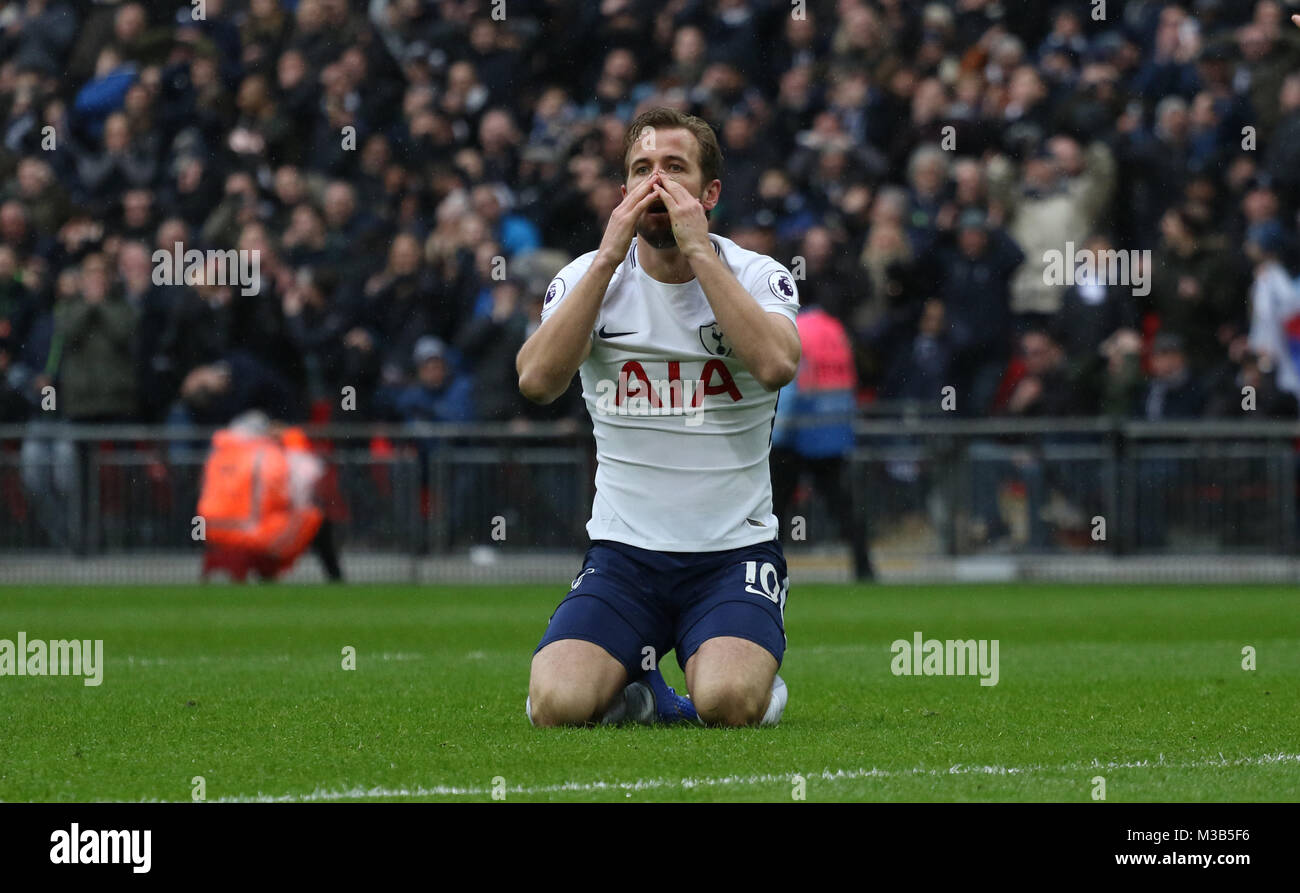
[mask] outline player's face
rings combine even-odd
[[[699,146],[693,135],[681,127],[654,130],[653,139],[643,139],[630,150],[628,174],[624,195],[645,179],[658,173],[664,178],[675,180],[701,200],[707,211],[717,203],[716,180],[706,185],[698,162]],[[669,216],[663,202],[655,202],[648,207],[637,223],[636,232],[641,239],[657,249],[676,247]]]

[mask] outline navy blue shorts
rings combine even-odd
[[[654,667],[670,649],[674,649],[681,668],[704,641],[724,635],[752,641],[769,651],[780,666],[786,645],[783,616],[789,581],[784,557],[778,540],[714,553],[656,552],[608,540],[593,541],[569,592],[556,609],[534,654],[553,641],[576,638],[598,644],[623,664],[632,680],[642,676],[651,653]]]

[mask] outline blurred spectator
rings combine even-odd
[[[446,345],[435,336],[424,336],[416,343],[411,361],[416,371],[415,381],[398,392],[393,401],[394,412],[402,421],[445,422],[470,421],[474,416],[472,404],[472,382],[467,376],[456,374],[449,362]]]
[[[272,363],[279,337],[283,337],[281,307],[272,305],[263,294],[246,295],[238,285],[222,284],[215,276],[211,263],[200,271],[193,286],[181,289],[172,304],[168,325],[159,343],[160,364],[176,382],[179,399],[168,413],[169,424],[222,425],[244,412],[255,408],[280,419],[297,420],[303,416],[303,397]]]
[[[954,385],[959,393],[958,410],[969,415],[983,415],[990,407],[1008,360],[1011,334],[1010,283],[1015,271],[1026,259],[1018,245],[1003,230],[990,228],[986,214],[974,208],[963,213],[951,236],[940,242],[935,249],[934,270],[941,277],[937,291],[944,304],[944,314],[954,351]]]
[[[345,346],[356,348],[368,358],[367,381],[381,380],[386,385],[399,384],[407,378],[413,349],[417,340],[426,335],[435,335],[441,338],[451,337],[459,326],[464,310],[453,295],[444,297],[434,273],[425,266],[417,240],[409,234],[400,234],[393,241],[386,266],[366,280],[357,325],[345,335]],[[468,302],[468,295],[460,299]]]
[[[996,186],[990,188],[1007,207],[1010,218],[1008,232],[1031,261],[1018,270],[1011,288],[1010,310],[1016,317],[1029,317],[1040,323],[1061,309],[1063,286],[1047,282],[1043,269],[1042,257],[1048,250],[1065,251],[1067,241],[1081,240],[1095,230],[1110,200],[1114,183],[1114,161],[1109,147],[1097,141],[1085,149],[1071,137],[1060,135],[1048,140],[1042,151],[1026,161],[1018,188],[1008,182],[1011,170],[1005,161],[995,167]]]
[[[1183,339],[1176,333],[1160,333],[1153,342],[1150,363],[1151,371],[1150,380],[1139,398],[1135,413],[1138,418],[1150,422],[1196,418],[1201,415],[1205,406],[1205,393],[1193,375],[1187,359]],[[1171,492],[1179,481],[1181,464],[1178,459],[1162,457],[1140,458],[1137,463],[1137,545],[1141,548],[1164,548],[1168,543],[1168,521],[1170,513]],[[1147,441],[1151,446],[1159,443]]]
[[[125,303],[131,309],[135,327],[132,347],[137,410],[141,421],[156,422],[163,420],[167,407],[166,392],[158,387],[158,374],[163,371],[155,363],[162,337],[166,328],[174,295],[173,287],[155,285],[152,278],[153,266],[147,246],[142,242],[130,241],[123,244],[118,252],[117,270]]]
[[[1048,463],[1040,453],[1042,445],[1069,439],[1049,432],[1036,438],[1027,446],[979,441],[972,444],[969,453],[972,459],[972,519],[976,528],[975,537],[995,543],[1008,539],[1011,531],[1002,514],[999,502],[1000,487],[1012,479],[1024,484],[1029,546],[1041,549],[1050,545],[1048,521],[1045,515],[1048,499]],[[1031,329],[1021,336],[1019,348],[1024,372],[1012,389],[1003,411],[1008,416],[1027,418],[1069,417],[1092,411],[1086,392],[1071,375],[1066,354],[1058,338],[1045,329]],[[1079,498],[1079,489],[1069,477],[1062,484],[1069,495]]]
[[[350,314],[338,299],[338,277],[328,268],[301,267],[295,275],[293,284],[285,291],[282,306],[289,340],[303,359],[307,384],[307,396],[313,401],[329,399],[331,403],[345,385],[356,388],[363,378],[358,353],[345,348],[343,334],[349,326]]]
[[[1248,347],[1246,336],[1238,336],[1232,340],[1226,360],[1209,378],[1206,415],[1215,418],[1296,419],[1300,404],[1295,395],[1277,387],[1277,368],[1270,356],[1257,354]]]
[[[1105,362],[1100,372],[1100,382],[1096,387],[1100,395],[1101,409],[1104,415],[1116,420],[1121,420],[1131,416],[1143,386],[1142,366],[1142,338],[1134,329],[1123,328],[1116,331],[1099,346],[1098,353]]]
[[[1295,207],[1300,201],[1300,71],[1288,74],[1282,85],[1278,99],[1278,110],[1281,117],[1265,158],[1265,166],[1271,178],[1283,191],[1289,205]]]
[[[81,422],[121,422],[134,420],[138,409],[136,385],[137,362],[134,350],[136,311],[113,285],[113,274],[104,255],[93,252],[84,258],[78,268],[75,293],[62,297],[55,311],[55,342],[60,410],[66,419]]]
[[[1074,284],[1065,288],[1060,312],[1054,329],[1059,332],[1067,356],[1086,362],[1095,357],[1104,340],[1121,328],[1137,329],[1138,315],[1133,296],[1133,284],[1104,281],[1106,277],[1097,275],[1103,267],[1100,263],[1077,273]],[[1104,258],[1116,248],[1109,238],[1103,235],[1094,235],[1082,244],[1082,249],[1095,258]]]
[[[1207,367],[1218,351],[1217,329],[1240,312],[1240,295],[1229,257],[1207,235],[1205,222],[1187,208],[1172,208],[1161,218],[1161,243],[1154,255],[1151,301],[1160,318],[1163,329],[1180,336],[1192,362],[1200,369]]]
[[[1118,148],[1121,163],[1124,168],[1124,186],[1130,201],[1131,225],[1127,234],[1141,250],[1153,248],[1160,217],[1185,191],[1191,155],[1190,144],[1190,123],[1186,101],[1179,96],[1167,96],[1155,107],[1153,128],[1149,131],[1140,127],[1140,111],[1137,107],[1126,111],[1122,120],[1123,129]]]
[[[1066,353],[1059,340],[1050,331],[1038,329],[1024,333],[1020,340],[1020,351],[1024,361],[1024,372],[1012,389],[1005,407],[1006,414],[1024,417],[1065,417],[1087,414],[1092,411],[1086,391],[1071,376]]]
[[[124,104],[126,92],[139,75],[136,64],[122,58],[121,50],[111,44],[100,51],[95,66],[95,76],[80,90],[75,99],[74,110],[82,132],[91,140],[98,139],[105,128],[107,118]],[[121,125],[121,142],[124,148],[126,119],[123,115],[119,120]],[[106,147],[115,147],[116,140],[111,143],[106,140]]]
[[[726,119],[722,126],[719,141],[726,165],[725,193],[721,200],[725,203],[723,208],[715,209],[715,218],[734,223],[756,212],[759,204],[758,187],[761,173],[775,162],[775,147],[760,138],[759,122],[750,114],[736,114]]]
[[[483,220],[492,238],[499,242],[507,258],[512,258],[523,255],[540,247],[540,235],[535,225],[524,217],[508,212],[504,195],[504,189],[485,184],[475,187],[472,197],[473,211]]]
[[[45,2],[8,4],[3,15],[3,44],[4,56],[13,60],[17,67],[55,74],[63,70],[67,54],[77,35],[78,19],[71,4],[60,0]]]
[[[237,242],[240,231],[244,225],[258,219],[261,213],[258,191],[253,177],[248,172],[238,171],[226,178],[224,197],[203,223],[200,233],[203,243],[209,245],[232,246]],[[284,238],[286,249],[290,246],[291,235],[287,232]]]
[[[796,256],[803,259],[800,286],[801,304],[817,305],[844,325],[851,327],[856,306],[868,304],[872,299],[870,292],[870,282],[861,266],[852,261],[838,244],[832,231],[823,226],[815,226],[805,231]]]
[[[19,162],[16,181],[10,188],[12,197],[21,202],[30,212],[32,229],[41,237],[50,237],[54,235],[71,210],[66,189],[55,178],[55,171],[45,159],[37,157],[26,157]]]
[[[1175,333],[1162,333],[1156,336],[1152,345],[1150,365],[1150,379],[1138,402],[1136,416],[1146,421],[1157,421],[1195,418],[1202,413],[1205,396],[1189,365],[1183,339]]]
[[[177,425],[207,426],[224,424],[243,412],[255,409],[279,414],[285,417],[301,417],[301,411],[289,386],[273,372],[245,353],[235,351],[213,362],[193,367],[185,376],[180,387],[180,401],[172,407],[167,422]]]
[[[881,388],[882,398],[932,404],[940,399],[942,388],[950,384],[953,352],[948,335],[949,328],[945,320],[944,303],[936,298],[925,302],[914,334],[897,353]]]
[[[910,237],[913,249],[919,254],[923,254],[930,249],[936,234],[940,212],[945,199],[949,169],[946,153],[934,145],[925,145],[915,151],[908,163],[908,178],[910,183],[908,220]]]
[[[0,423],[22,422],[28,415],[30,403],[24,386],[31,374],[21,367],[21,349],[36,310],[33,297],[24,285],[13,248],[0,244]]]
[[[1274,373],[1277,387],[1300,399],[1300,289],[1278,260],[1287,241],[1280,225],[1273,220],[1252,225],[1247,234],[1246,253],[1255,265],[1255,274],[1249,297],[1251,312],[1249,346],[1255,357]]]
[[[1300,42],[1294,28],[1281,29],[1281,8],[1272,3],[1257,3],[1257,11],[1266,14],[1263,20],[1257,19],[1241,27],[1237,33],[1237,43],[1244,71],[1248,78],[1248,92],[1251,103],[1260,119],[1260,130],[1267,136],[1271,134],[1279,116],[1277,100],[1282,81],[1300,65]]]
[[[508,421],[520,415],[522,398],[518,391],[515,357],[525,341],[529,327],[529,320],[522,298],[521,286],[517,281],[504,280],[491,285],[491,307],[488,312],[476,314],[461,330],[455,345],[464,360],[474,371],[473,401],[477,418],[484,421]]]

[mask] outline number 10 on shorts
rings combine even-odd
[[[777,568],[770,562],[763,562],[760,569],[759,562],[750,560],[744,562],[746,579],[746,592],[764,597],[778,605],[783,619],[786,600],[788,594],[789,576],[779,581]]]

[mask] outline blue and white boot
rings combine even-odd
[[[602,724],[612,724],[622,722],[634,722],[640,724],[667,724],[681,722],[703,725],[688,695],[679,695],[668,685],[659,671],[655,669],[647,672],[641,679],[626,686],[619,703],[615,704],[601,720]]]

